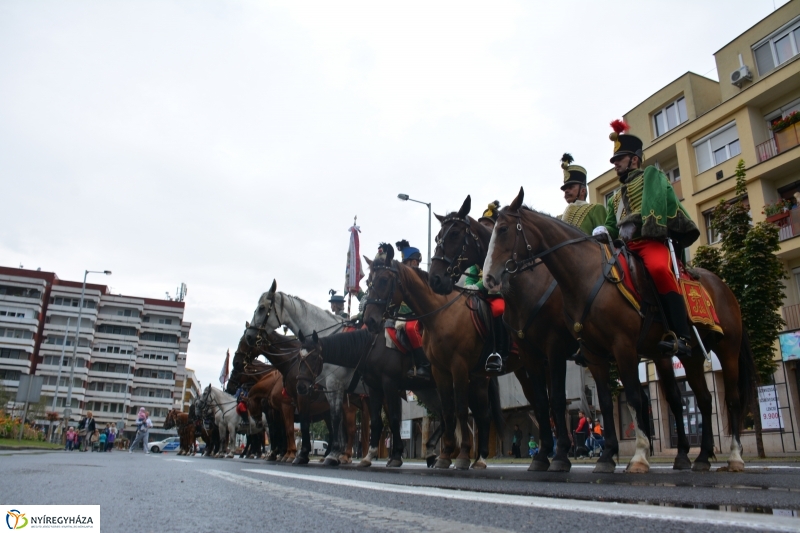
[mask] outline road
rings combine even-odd
[[[575,465],[569,474],[531,473],[523,465],[492,465],[485,471],[428,470],[418,463],[408,463],[400,469],[341,467],[333,470],[314,463],[303,468],[254,460],[179,457],[173,454],[49,452],[0,452],[0,504],[100,504],[102,531],[164,531],[175,532],[240,531],[243,523],[258,530],[319,532],[376,531],[498,532],[531,530],[580,532],[591,531],[694,531],[706,533],[727,531],[800,531],[800,518],[785,515],[800,514],[800,463],[757,463],[740,474],[675,472],[667,465],[656,465],[648,475],[592,474],[590,465]]]

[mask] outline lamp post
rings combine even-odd
[[[58,370],[57,377],[51,411],[55,413],[57,405],[57,400],[59,389],[60,381],[65,353],[66,345],[66,340],[70,325],[71,318],[69,316],[65,330],[65,336],[62,343],[62,347]],[[53,420],[50,423],[50,441],[52,442],[54,435]]]
[[[409,195],[400,193],[396,196],[402,201],[410,201],[422,204],[427,206],[429,212],[428,223],[428,244],[427,265],[429,271],[431,267],[431,221],[432,217],[431,204],[410,198]]]
[[[86,285],[86,280],[89,273],[96,273],[108,275],[112,274],[110,270],[100,271],[90,271],[86,270],[85,272],[79,304],[79,311],[75,333],[75,342],[73,347],[73,351],[70,369],[70,374],[65,408],[64,413],[65,424],[68,424],[72,414],[71,405],[75,365],[77,356],[77,349],[79,342],[79,335],[81,324],[82,314]],[[66,343],[66,334],[64,341]]]

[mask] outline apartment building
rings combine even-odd
[[[185,302],[112,294],[107,286],[87,283],[79,329],[77,324],[82,283],[59,279],[55,273],[0,267],[0,370],[0,383],[8,392],[15,393],[21,374],[31,373],[45,377],[42,392],[47,412],[51,411],[52,400],[59,382],[55,411],[62,415],[66,404],[73,354],[75,358],[71,404],[73,424],[89,409],[100,423],[124,422],[131,428],[139,407],[146,407],[157,429],[161,427],[168,411],[174,407],[184,391],[177,384],[179,366],[184,373],[191,324],[183,321]]]
[[[668,84],[623,115],[633,133],[644,141],[645,165],[655,165],[665,172],[683,203],[701,229],[702,236],[688,252],[691,258],[698,246],[719,242],[719,236],[710,228],[711,212],[720,201],[734,199],[735,172],[739,159],[744,160],[747,174],[747,201],[754,222],[769,220],[780,227],[781,248],[778,254],[788,275],[784,313],[787,322],[785,346],[797,346],[800,327],[800,184],[800,123],[792,123],[791,115],[800,109],[800,2],[792,1],[778,9],[714,53],[719,82],[689,72]],[[795,359],[800,355],[787,348],[776,355],[781,360],[773,382],[759,389],[761,409],[770,413],[771,419],[763,420],[765,446],[768,452],[792,452],[800,450],[798,403],[799,376]],[[640,372],[642,384],[652,403],[657,448],[669,454],[675,447],[674,421],[657,386],[657,378],[651,363]],[[717,360],[708,365],[706,377],[714,396],[714,431],[718,436],[724,424],[724,390]],[[683,380],[680,386],[684,397],[684,419],[692,445],[698,444],[702,423],[694,396]],[[589,182],[589,192],[594,201],[608,200],[619,185],[613,168]],[[746,433],[742,441],[747,453],[755,453],[755,441],[752,433]],[[630,420],[622,394],[619,415],[623,429]],[[716,437],[715,444],[721,449],[727,449],[728,438]],[[685,374],[676,359],[673,365],[679,378]],[[612,152],[612,143],[608,141],[609,158]]]

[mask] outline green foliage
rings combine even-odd
[[[705,268],[719,275],[731,289],[741,306],[743,322],[748,333],[760,379],[764,382],[769,382],[776,367],[773,357],[775,340],[785,324],[778,311],[783,305],[783,287],[782,280],[786,278],[781,262],[775,254],[779,249],[779,230],[774,224],[763,222],[752,226],[750,216],[742,198],[747,194],[744,161],[740,159],[736,171],[736,202],[730,203],[721,200],[712,215],[712,228],[721,234],[720,247],[701,246],[693,262],[694,266]]]
[[[310,438],[313,440],[320,440],[329,441],[329,433],[326,425],[324,421],[318,421],[310,424]]]

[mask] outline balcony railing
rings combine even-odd
[[[779,240],[783,241],[794,237],[800,235],[800,209],[793,209],[782,213],[768,217],[767,220],[775,224],[779,229]]]
[[[800,304],[795,305],[787,306],[782,308],[782,314],[786,324],[784,331],[789,331],[793,330],[800,329]]]
[[[784,129],[773,133],[773,138],[756,146],[759,162],[765,161],[799,145],[800,145],[800,130],[798,130],[799,123],[795,123]]]
[[[760,144],[756,145],[757,154],[759,163],[767,160],[778,155],[778,151],[774,139],[771,138],[767,141]]]

